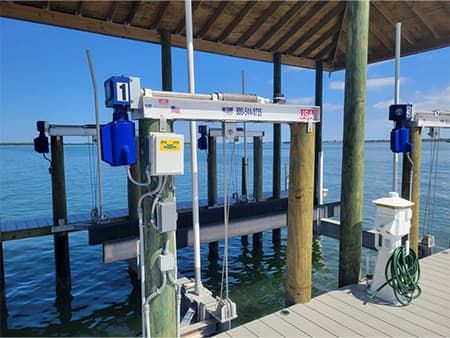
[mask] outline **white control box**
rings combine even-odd
[[[184,174],[184,135],[172,133],[166,133],[152,132],[149,136],[149,152],[150,172],[151,176],[182,175]]]

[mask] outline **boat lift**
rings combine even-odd
[[[180,120],[195,121],[222,121],[221,137],[224,137],[223,148],[224,172],[224,187],[225,251],[224,255],[225,281],[227,280],[228,213],[226,140],[233,139],[239,134],[236,126],[236,122],[263,122],[304,123],[309,126],[308,130],[312,130],[312,124],[319,121],[320,108],[315,106],[291,105],[280,105],[255,95],[230,94],[224,93],[198,94],[158,91],[140,88],[140,79],[136,77],[121,77],[112,77],[105,82],[107,104],[115,109],[114,120],[101,128],[102,136],[102,154],[119,154],[108,161],[112,166],[131,165],[135,162],[130,150],[135,148],[134,128],[127,128],[132,122],[127,120],[126,112],[130,110],[132,119],[148,119],[160,121],[159,131],[139,137],[150,137],[149,148],[151,168],[171,168],[184,166],[182,154],[183,150],[182,140],[184,136],[168,132],[167,122]],[[202,286],[200,278],[200,227],[194,226],[194,250],[196,277],[194,281],[185,281],[182,286],[186,290],[185,295],[192,303],[196,303],[200,319],[204,319],[209,314],[221,323],[226,323],[237,316],[235,304],[229,299],[227,290],[224,299],[214,299],[210,291]],[[155,200],[153,210],[158,210],[157,228],[162,234],[173,230],[176,219],[176,209]],[[140,229],[140,256],[141,283],[144,283],[144,241],[142,229],[145,225],[143,221],[141,205],[144,198],[148,196],[157,196],[156,191],[141,196],[138,210]],[[160,263],[161,274],[176,270],[176,259],[173,254],[161,254],[160,260],[171,264]],[[149,336],[149,298],[157,297],[157,294],[146,297],[144,292],[143,303],[143,317],[147,323],[143,328],[144,335]],[[157,171],[150,169],[146,185],[150,186],[150,176],[156,176],[165,180],[174,173],[168,169]],[[192,178],[193,191],[198,190],[197,181]],[[184,170],[179,170],[174,174],[182,174]],[[143,183],[136,182],[130,177],[133,183],[143,185]],[[117,120],[120,113],[124,120]],[[168,152],[175,154],[169,158]],[[195,216],[195,205],[193,205],[193,213]],[[160,185],[159,190],[163,189]]]

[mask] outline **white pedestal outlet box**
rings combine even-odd
[[[149,148],[150,176],[184,175],[184,135],[172,133],[166,133],[152,132],[149,136]]]

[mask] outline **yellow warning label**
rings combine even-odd
[[[179,151],[180,149],[180,140],[172,139],[168,139],[164,140],[161,140],[160,143],[160,151]]]

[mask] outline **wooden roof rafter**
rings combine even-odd
[[[153,29],[160,30],[162,21],[164,17],[167,12],[171,2],[169,1],[165,1],[160,3],[160,7],[158,11],[156,13],[155,19],[153,23],[150,28],[151,29]]]
[[[262,14],[252,26],[237,40],[236,45],[240,46],[244,45],[265,21],[279,8],[282,3],[279,1],[275,1],[271,2],[270,6],[266,8]]]
[[[199,38],[203,38],[205,35],[214,24],[222,13],[223,13],[227,6],[229,6],[231,2],[224,0],[226,1],[221,1],[218,8],[214,10],[214,12],[212,16],[210,16],[210,17],[206,23],[200,30],[196,35]]]
[[[241,11],[235,19],[236,20],[231,21],[221,34],[216,40],[219,42],[223,42],[227,39],[230,34],[236,27],[244,18],[254,7],[257,3],[257,1],[250,1],[246,3],[246,4],[242,11]]]
[[[311,28],[304,34],[299,37],[291,46],[287,51],[288,54],[294,54],[300,48],[315,34],[324,26],[323,22],[327,22],[331,20],[336,16],[341,14],[344,10],[346,6],[344,2],[338,2],[338,4],[330,11],[326,14],[322,20],[320,20]]]
[[[428,20],[423,14],[417,7],[417,5],[412,2],[406,1],[405,0],[405,5],[419,18],[422,23],[433,35],[435,39],[439,39],[439,35],[432,25],[430,24]]]
[[[111,7],[107,16],[105,20],[108,22],[112,23],[114,19],[114,16],[116,12],[118,6],[118,2],[114,1],[113,1],[111,5]]]
[[[313,52],[320,47],[322,48],[316,53],[316,55],[320,53],[320,52],[329,49],[326,47],[333,47],[333,43],[334,39],[339,33],[341,28],[340,25],[336,25],[332,24],[327,30],[323,32],[317,40],[310,44],[306,49],[302,51],[302,55],[307,56],[311,54]],[[337,20],[339,22],[341,22],[343,18],[345,10],[345,7]],[[325,46],[325,42],[330,39],[330,35],[332,38],[331,44]],[[317,58],[320,59],[322,58]]]
[[[125,22],[125,25],[131,25],[134,18],[139,9],[140,5],[141,5],[141,1],[132,1],[132,5],[129,12],[128,16]]]
[[[332,14],[338,5],[345,6],[346,2],[318,1],[242,1],[222,2],[208,0],[192,1],[194,30],[199,33],[193,37],[196,50],[262,61],[273,62],[273,53],[281,53],[283,64],[311,68],[315,67],[316,60],[321,60],[325,71],[339,70],[345,66],[345,21]],[[172,44],[177,47],[185,47],[184,18],[184,3],[174,0],[141,2],[104,0],[100,1],[0,1],[0,16],[129,39],[160,44],[160,31],[164,30],[172,34]],[[369,27],[370,35],[368,49],[370,63],[393,58],[395,23],[402,22],[402,55],[409,55],[433,49],[450,46],[450,27],[449,23],[450,7],[449,2],[433,0],[409,3],[404,0],[396,1],[372,1]]]
[[[308,18],[320,11],[326,6],[326,4],[319,2],[315,2],[317,3],[313,3],[306,13],[300,16],[297,20],[290,28],[275,44],[270,47],[270,50],[274,51],[279,50],[281,46],[282,46],[303,26],[305,22],[305,18]]]
[[[182,16],[182,17],[177,26],[176,27],[175,31],[172,33],[176,34],[180,34],[184,32],[185,28],[185,21],[184,12]],[[193,1],[192,4],[192,15],[194,16],[197,10],[200,6],[201,4],[201,0],[197,0],[199,1]]]
[[[80,16],[82,16],[83,15],[84,1],[79,1],[77,7],[76,12],[75,10],[75,15]]]
[[[264,46],[270,38],[270,37],[275,36],[279,33],[280,30],[290,23],[291,20],[303,9],[308,5],[308,2],[298,2],[294,4],[288,12],[286,12],[284,16],[278,20],[278,22],[266,32],[266,34],[252,47],[258,49]]]
[[[396,23],[392,20],[390,15],[388,11],[386,11],[380,3],[379,1],[372,1],[371,4],[371,11],[375,10],[375,11],[379,13],[381,17],[382,17],[389,23],[391,27],[395,30],[395,25]],[[411,45],[413,45],[415,41],[408,32],[403,29],[401,33],[402,37]]]
[[[341,21],[340,26],[339,32],[333,49],[333,55],[331,60],[331,64],[334,65],[336,60],[337,54],[338,52],[343,39],[342,39],[345,25],[348,13],[348,4],[346,4],[342,17]]]

